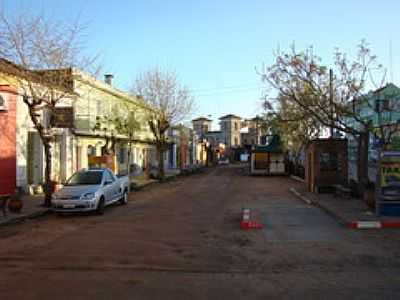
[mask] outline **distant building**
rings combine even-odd
[[[221,131],[208,131],[204,136],[205,139],[213,146],[218,146],[219,144],[224,142],[223,140],[223,136]]]
[[[193,129],[196,134],[200,137],[204,135],[206,133],[211,130],[212,120],[209,119],[204,117],[200,117],[193,120],[192,121]]]
[[[265,136],[265,133],[261,125],[262,125],[262,119],[259,117],[255,117],[255,118],[243,120],[242,124],[241,135],[241,142],[242,146],[246,147],[260,145],[265,144],[265,139],[262,138]]]
[[[216,158],[226,155],[236,159],[243,151],[247,153],[252,146],[261,145],[265,145],[266,141],[266,134],[262,127],[262,119],[259,117],[248,119],[243,119],[237,115],[229,114],[219,118],[220,130],[216,131],[211,130],[212,126],[212,120],[204,117],[200,117],[193,120],[192,121],[194,131],[198,137],[199,143],[207,143],[215,153]],[[242,149],[247,148],[248,150]]]
[[[241,133],[240,131],[242,127],[242,118],[232,114],[229,114],[219,118],[220,122],[220,126],[222,134],[223,141],[227,148],[236,148],[240,146],[241,144]]]

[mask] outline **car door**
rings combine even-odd
[[[104,192],[106,204],[112,201],[114,197],[114,184],[115,186],[114,178],[110,176],[109,172],[107,171],[108,170],[104,171]]]
[[[112,201],[118,198],[119,194],[119,184],[117,178],[108,170],[106,170],[106,173],[108,173],[109,181],[113,182],[110,185],[110,201]]]

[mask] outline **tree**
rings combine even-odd
[[[297,104],[291,101],[283,95],[278,95],[277,99],[278,105],[274,107],[268,104],[268,101],[264,103],[263,107],[265,111],[264,116],[264,124],[271,133],[275,134],[279,134],[284,144],[284,146],[291,154],[295,168],[297,170],[300,166],[300,157],[302,152],[310,141],[314,138],[318,137],[322,129],[322,125],[309,115],[307,115],[299,109]]]
[[[334,65],[331,73],[322,63],[322,59],[315,55],[312,47],[302,51],[297,51],[293,45],[288,52],[278,52],[275,56],[275,62],[269,66],[264,66],[260,73],[263,81],[276,89],[280,95],[296,106],[297,112],[305,118],[310,118],[322,126],[334,128],[340,132],[352,135],[358,142],[358,158],[358,179],[360,184],[365,185],[368,179],[367,167],[368,161],[368,151],[369,133],[374,131],[379,132],[374,127],[369,119],[362,115],[359,104],[362,100],[367,88],[375,84],[372,75],[382,71],[382,66],[378,64],[376,56],[372,54],[367,42],[363,41],[358,45],[358,52],[356,58],[350,60],[347,55],[336,49],[334,56]],[[380,86],[384,85],[382,79]]]
[[[102,148],[102,154],[115,154],[115,145],[119,142],[128,142],[128,155],[127,164],[128,176],[130,176],[130,172],[131,154],[132,144],[135,140],[136,134],[140,130],[141,126],[137,116],[136,112],[132,106],[126,105],[124,110],[121,111],[118,107],[114,107],[110,115],[96,117],[96,123],[93,129],[101,132],[106,141]]]
[[[142,96],[145,101],[155,110],[149,110],[147,116],[147,122],[153,134],[158,155],[159,166],[159,175],[162,180],[165,176],[164,165],[164,155],[168,147],[167,131],[171,126],[180,122],[190,115],[193,107],[193,99],[188,88],[179,83],[175,72],[167,71],[163,71],[158,68],[155,68],[137,76],[131,90],[133,94]]]
[[[0,57],[5,58],[2,62],[1,71],[13,75],[13,80],[18,82],[19,89],[23,96],[23,100],[28,108],[30,118],[43,143],[45,156],[45,195],[44,206],[51,206],[52,186],[51,182],[52,166],[52,153],[51,149],[54,138],[54,131],[50,119],[56,108],[61,103],[70,105],[76,95],[73,91],[72,77],[72,68],[77,67],[88,70],[93,64],[96,58],[87,58],[82,53],[82,34],[84,29],[78,21],[72,24],[65,24],[48,19],[42,15],[20,14],[13,18],[7,17],[4,11],[0,11]]]

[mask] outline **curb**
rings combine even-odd
[[[400,221],[396,222],[397,221],[359,221],[361,220],[353,221],[347,221],[342,217],[332,210],[323,205],[317,201],[313,201],[302,195],[294,188],[288,189],[299,198],[305,202],[310,205],[314,205],[322,210],[327,214],[333,218],[341,225],[347,228],[352,229],[381,229],[390,228],[394,229],[396,228],[400,229]]]
[[[294,180],[298,181],[302,183],[305,183],[305,180],[302,178],[294,175],[290,175],[290,178]]]
[[[354,222],[350,222],[347,224],[348,228],[353,229],[377,229],[392,228],[392,229],[396,228],[400,228],[400,222],[380,221],[352,221]]]
[[[144,184],[138,185],[132,185],[131,188],[131,192],[134,191],[139,191],[144,188],[150,186],[154,184],[159,183],[159,181],[150,181],[152,182],[148,182]]]
[[[349,227],[348,226],[348,222],[339,215],[322,205],[317,201],[313,201],[302,195],[294,188],[290,188],[289,190],[295,195],[303,201],[309,205],[313,205],[319,208],[325,212],[328,215],[335,219],[340,225]]]
[[[290,188],[289,191],[293,193],[295,195],[300,199],[306,203],[306,204],[311,205],[315,204],[314,202],[302,195],[294,188]]]
[[[31,220],[34,219],[39,218],[46,215],[51,213],[52,212],[51,209],[46,209],[42,211],[39,211],[29,214],[22,215],[5,221],[0,222],[0,226],[5,226],[14,224],[21,223],[27,220]]]

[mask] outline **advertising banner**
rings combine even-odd
[[[389,152],[383,152],[381,160],[380,176],[381,180],[380,185],[381,183],[381,192],[383,197],[387,200],[400,200],[400,152],[396,151],[391,151]]]

